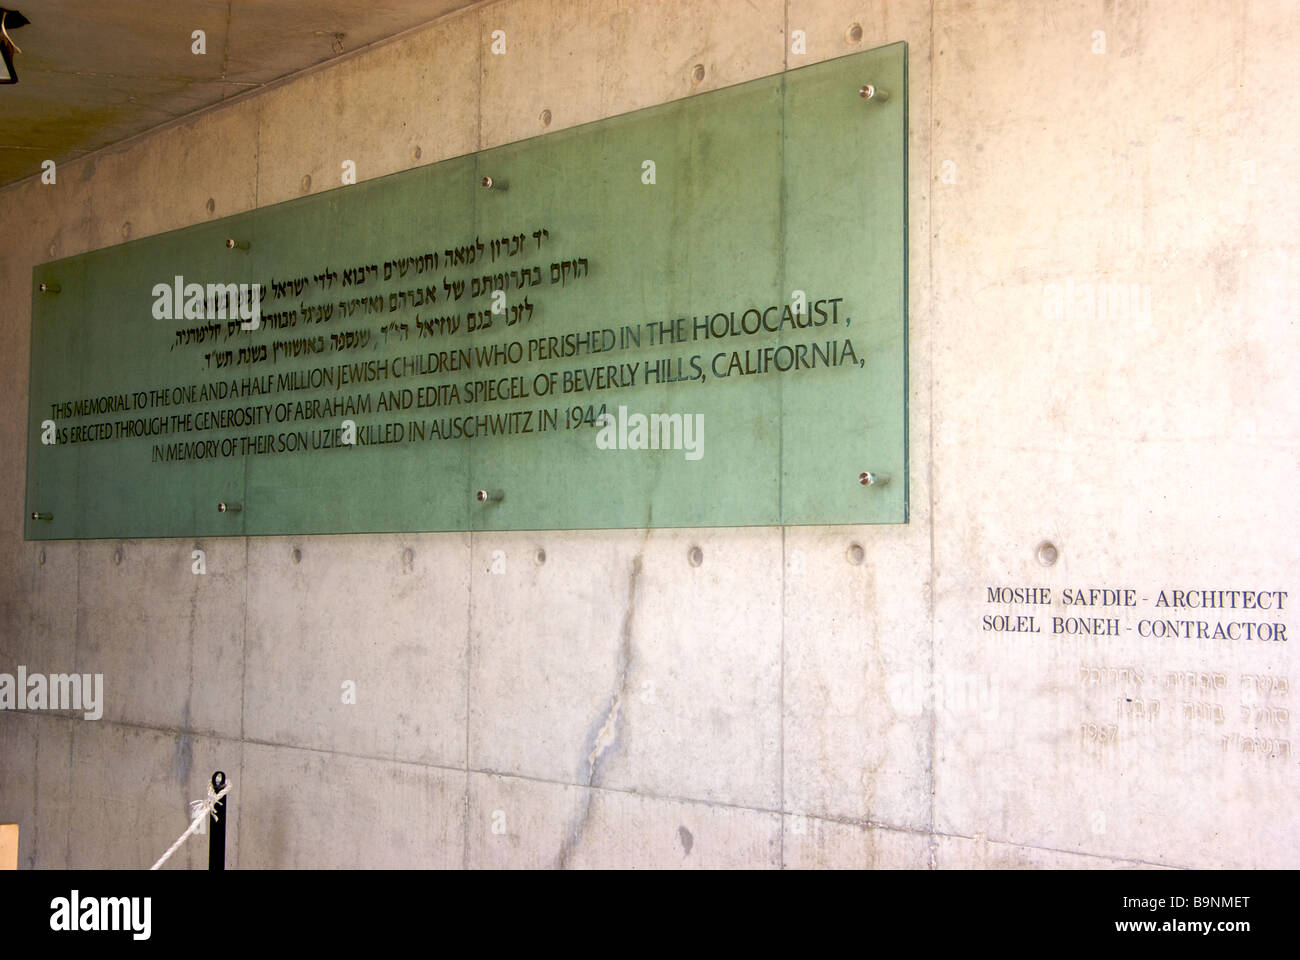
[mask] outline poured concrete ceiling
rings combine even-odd
[[[67,161],[288,75],[471,5],[471,0],[116,0],[3,0],[3,5],[24,15],[31,23],[10,33],[21,52],[13,55],[19,83],[0,86],[0,186],[40,173],[43,160]],[[205,31],[206,54],[192,53],[194,30]]]

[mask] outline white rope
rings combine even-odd
[[[190,802],[192,821],[190,826],[171,846],[150,869],[155,870],[159,869],[185,841],[190,836],[204,825],[207,816],[211,816],[214,821],[219,818],[215,810],[216,803],[227,795],[231,788],[231,784],[228,780],[219,793],[214,793],[211,784],[208,785],[206,797],[202,800]]]

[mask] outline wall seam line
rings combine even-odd
[[[471,703],[474,609],[473,585],[474,581],[474,531],[471,524],[468,531],[467,574],[467,608],[464,675],[465,679],[465,726],[463,820],[462,837],[463,843],[462,870],[470,869],[470,797]],[[485,62],[483,52],[483,22],[480,9],[476,9],[474,32],[477,52],[476,115],[476,130],[475,153],[481,152],[483,140],[483,95]],[[471,456],[472,449],[467,447],[467,459]],[[477,206],[477,192],[473,203]]]
[[[928,604],[930,625],[929,663],[930,689],[934,689],[935,676],[936,610],[934,437],[935,423],[934,411],[935,397],[934,353],[936,305],[934,292],[934,208],[933,176],[935,145],[934,138],[936,57],[935,52],[935,0],[930,0],[929,63],[927,171],[926,195],[927,201],[926,233],[927,259],[927,348],[929,368],[928,413],[929,417],[927,478],[928,492],[929,572]],[[937,707],[931,702],[929,732],[929,815],[931,839],[929,845],[929,869],[937,869],[936,816]]]
[[[1070,849],[986,836],[970,836],[959,833],[934,833],[925,825],[913,826],[828,814],[807,814],[808,819],[869,830],[884,830],[896,833],[971,841],[1170,869],[1233,869],[1238,867],[1192,867],[1142,858]],[[484,767],[472,768],[470,772],[560,788],[587,789],[597,792],[621,795],[641,800],[683,804],[781,817],[790,811],[736,802],[668,794],[650,793],[641,788],[583,784]],[[199,733],[194,736],[208,740],[268,747],[378,763],[393,763],[451,774],[462,773],[462,766],[396,758],[389,755],[364,754],[265,740]],[[84,723],[97,723],[101,726],[143,731],[174,737],[182,731],[176,729],[120,720],[89,721],[33,711],[11,711],[18,716],[28,716],[40,720],[65,720],[73,729]]]
[[[786,593],[788,576],[786,527],[780,508],[783,498],[783,492],[778,502],[778,514],[781,520],[781,561],[779,664],[779,721],[778,730],[779,806],[782,812],[778,824],[778,869],[785,870],[785,811],[787,807],[787,798],[785,768],[785,739],[786,715],[785,687],[786,639]],[[783,13],[782,56],[783,71],[781,85],[783,97],[781,117],[782,168],[785,161],[785,104],[786,74],[790,68],[790,51],[789,0],[785,0]],[[781,255],[780,276],[786,280],[785,246],[786,204],[785,178],[783,174],[780,191]],[[784,455],[783,446],[784,432],[783,425],[777,435],[781,447],[777,464],[783,463]],[[783,471],[778,472],[778,484],[783,487]],[[778,381],[778,392],[782,387]],[[782,297],[787,291],[781,290]]]

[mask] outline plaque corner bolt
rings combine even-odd
[[[488,190],[504,191],[508,189],[507,183],[499,178],[494,178],[490,176],[484,176],[480,182],[482,187]]]
[[[475,498],[479,503],[500,502],[504,500],[504,492],[500,490],[494,490],[480,489],[476,491]]]
[[[887,485],[890,480],[890,474],[865,471],[859,474],[858,482],[861,486],[880,486]]]
[[[233,238],[226,238],[225,245],[228,250],[234,250],[236,249],[246,251],[250,249],[250,242],[246,240],[240,241]]]
[[[242,509],[242,505],[238,503],[228,502],[223,501],[218,503],[217,508],[218,513],[224,514],[227,513],[239,513]]]
[[[58,294],[61,290],[61,286],[57,283],[51,283],[43,281],[39,283],[38,288],[41,293]]]
[[[50,522],[53,518],[52,514],[33,511],[30,516],[33,521],[43,521]]]
[[[888,91],[877,87],[873,84],[865,84],[859,88],[859,95],[862,99],[874,101],[883,103],[887,101],[889,97]]]

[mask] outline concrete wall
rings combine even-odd
[[[1300,742],[1290,738],[1295,672],[1290,642],[1144,637],[1142,623],[1165,619],[1281,622],[1300,634],[1291,612],[1160,609],[1160,590],[1297,590],[1297,363],[1294,55],[1300,23],[1289,0],[1144,1],[510,0],[480,6],[257,95],[61,168],[56,187],[28,181],[0,193],[0,497],[0,669],[104,672],[108,695],[103,720],[0,713],[0,819],[22,823],[22,867],[145,867],[177,836],[210,771],[222,766],[236,784],[230,860],[239,867],[740,866],[753,867],[1300,866]],[[208,576],[190,574],[190,540],[30,544],[22,540],[31,269],[33,264],[329,188],[349,158],[363,179],[537,134],[543,108],[557,129],[897,40],[911,45],[911,521],[908,526],[322,537],[206,541]],[[1064,590],[1132,588],[1135,608],[1066,608]],[[1054,636],[1051,618],[1082,615],[1117,621],[1116,637]],[[1051,604],[990,603],[989,587],[1048,587]],[[984,616],[1031,617],[1041,634],[983,630]],[[205,845],[192,843],[173,864],[202,866]],[[507,31],[507,56],[486,52],[492,30]],[[791,55],[787,31],[806,30],[807,55]],[[342,680],[357,680],[359,703],[339,704]]]

